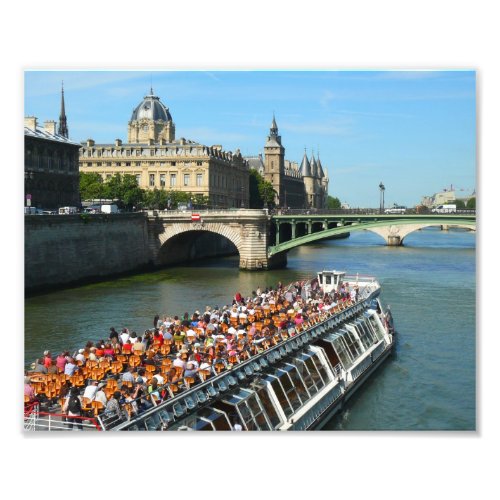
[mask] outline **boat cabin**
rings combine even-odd
[[[333,270],[331,271],[324,270],[318,274],[318,282],[320,286],[325,293],[329,293],[333,291],[338,291],[340,290],[345,272]]]

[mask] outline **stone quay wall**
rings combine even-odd
[[[25,289],[27,293],[53,288],[58,288],[103,280],[117,275],[146,270],[152,265],[149,250],[147,219],[143,214],[126,214],[110,215],[106,214],[86,215],[39,215],[25,216]]]

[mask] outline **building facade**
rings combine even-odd
[[[247,158],[251,166],[259,171],[266,181],[271,183],[276,194],[275,202],[278,207],[299,208],[326,208],[329,182],[328,175],[324,170],[319,157],[316,161],[313,153],[309,161],[305,153],[300,167],[297,162],[285,159],[285,149],[282,143],[274,115],[264,149],[264,159],[261,155]]]
[[[231,152],[224,151],[220,145],[207,146],[184,138],[175,139],[175,125],[169,110],[154,93],[152,88],[150,94],[146,95],[133,112],[129,122],[127,143],[122,143],[121,139],[116,139],[114,144],[96,144],[91,138],[82,144],[79,163],[81,172],[97,172],[105,181],[118,173],[133,175],[142,189],[155,189],[190,192],[193,196],[200,195],[208,197],[211,206],[220,208],[249,207],[249,165],[238,150]]]
[[[61,93],[61,110],[59,120],[59,127],[56,132],[56,122],[52,120],[46,121],[43,127],[39,126],[36,117],[25,117],[24,134],[25,198],[25,205],[30,205],[37,208],[54,209],[63,206],[76,206],[80,205],[79,186],[79,154],[80,144],[70,141],[68,137],[67,121],[64,104],[64,91]]]

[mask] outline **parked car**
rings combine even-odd
[[[77,212],[77,207],[73,207],[69,206],[67,207],[60,207],[58,211],[59,215],[66,214],[76,214]]]
[[[87,206],[84,210],[84,213],[93,214],[101,213],[101,205],[89,205],[91,206]]]
[[[394,206],[385,210],[385,214],[405,214],[407,209],[405,206],[400,206],[395,204]]]

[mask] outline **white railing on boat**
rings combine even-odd
[[[71,418],[71,420],[67,420],[67,415],[44,412],[39,411],[39,405],[35,404],[25,409],[24,420],[24,430],[29,431],[71,431],[75,429],[86,430],[102,430],[103,426],[99,416],[97,418],[76,416]]]

